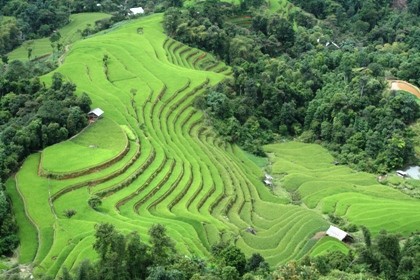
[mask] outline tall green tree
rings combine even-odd
[[[165,226],[158,224],[154,224],[149,230],[150,239],[151,247],[151,255],[153,259],[153,263],[156,267],[156,265],[166,265],[172,263],[175,251],[175,244],[167,234]]]

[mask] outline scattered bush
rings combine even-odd
[[[99,210],[97,209],[101,206],[102,202],[101,198],[98,196],[94,195],[89,198],[88,203],[91,208],[95,210]]]
[[[342,225],[346,223],[345,222],[344,219],[334,214],[329,214],[328,217],[331,223],[338,225]]]
[[[64,216],[68,218],[70,218],[76,214],[78,212],[74,209],[68,209],[64,210]]]
[[[344,230],[351,233],[358,231],[358,226],[354,224],[351,223],[347,225],[342,229]]]
[[[300,205],[302,203],[301,200],[301,196],[299,192],[297,191],[293,191],[295,192],[291,192],[291,195],[292,203],[296,205]]]

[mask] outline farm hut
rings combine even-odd
[[[408,176],[407,172],[400,170],[398,170],[396,171],[397,175],[398,175],[402,177],[407,177]]]
[[[330,225],[329,229],[326,231],[326,235],[337,239],[341,241],[351,241],[353,238],[346,232],[334,226]]]
[[[144,14],[144,9],[141,7],[133,7],[135,8],[130,8],[129,10],[129,14],[134,15]]]
[[[273,181],[272,183],[273,177],[266,173],[265,173],[263,181],[266,186],[271,186],[269,187],[273,186]]]
[[[254,235],[258,234],[257,233],[257,232],[253,227],[249,226],[250,227],[246,228],[246,231]]]
[[[272,181],[265,179],[264,182],[264,184],[268,186],[272,186],[273,185]]]
[[[270,175],[266,173],[265,174],[265,180],[269,180],[272,181],[273,179],[274,178]]]
[[[88,113],[89,121],[92,122],[96,121],[97,119],[101,118],[104,112],[102,109],[98,108],[97,108],[93,110]]]

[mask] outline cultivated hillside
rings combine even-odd
[[[63,64],[57,71],[76,84],[79,92],[87,92],[93,101],[93,107],[100,107],[105,111],[104,118],[93,124],[77,137],[49,148],[28,158],[16,176],[16,186],[23,198],[26,212],[33,224],[32,228],[20,218],[21,228],[28,229],[20,232],[21,241],[20,259],[23,263],[34,261],[38,270],[55,276],[63,266],[73,268],[84,258],[96,258],[92,248],[94,225],[100,222],[110,222],[124,232],[137,231],[146,238],[147,229],[156,222],[166,226],[171,237],[176,240],[178,249],[187,254],[208,255],[211,245],[221,240],[232,240],[247,254],[258,251],[273,265],[301,256],[310,249],[310,238],[328,225],[321,215],[311,210],[288,204],[288,200],[274,196],[261,182],[262,172],[237,147],[221,141],[211,129],[203,123],[203,114],[192,107],[194,100],[205,88],[229,78],[231,70],[207,54],[167,38],[161,27],[162,15],[154,15],[147,18],[121,23],[117,27],[73,44]],[[93,195],[101,196],[103,203],[97,212],[86,202]],[[19,207],[17,193],[12,190],[16,211],[23,215]],[[69,210],[75,210],[75,216],[67,218]],[[50,81],[51,72],[43,81]],[[248,232],[251,227],[255,232]]]

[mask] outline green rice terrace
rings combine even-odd
[[[104,110],[104,117],[92,124],[75,137],[29,156],[13,180],[6,183],[19,224],[21,244],[19,250],[19,263],[33,263],[35,270],[54,276],[59,275],[61,267],[74,268],[85,258],[97,259],[92,247],[94,225],[101,222],[109,222],[125,233],[137,231],[145,241],[148,237],[147,231],[153,223],[164,224],[182,253],[208,257],[211,245],[221,240],[232,241],[249,256],[258,251],[273,266],[307,254],[317,255],[329,250],[348,251],[346,245],[325,237],[317,244],[317,233],[325,231],[330,224],[326,214],[337,214],[350,223],[367,226],[375,235],[382,228],[407,235],[420,229],[420,201],[389,187],[378,183],[374,175],[357,172],[343,166],[335,166],[329,153],[319,146],[292,142],[265,146],[266,152],[270,155],[268,167],[275,180],[275,189],[271,190],[262,183],[263,171],[253,160],[236,146],[222,141],[204,122],[203,114],[192,106],[194,99],[208,87],[230,77],[232,70],[208,54],[168,38],[161,27],[162,15],[153,15],[121,24],[116,27],[75,43],[71,46],[63,64],[56,70],[76,84],[78,92],[87,92],[93,101],[92,107]],[[88,200],[93,194],[101,197],[103,202],[97,211],[88,206]],[[75,215],[68,219],[64,213],[74,209]],[[46,82],[51,80],[52,73],[42,78]]]

